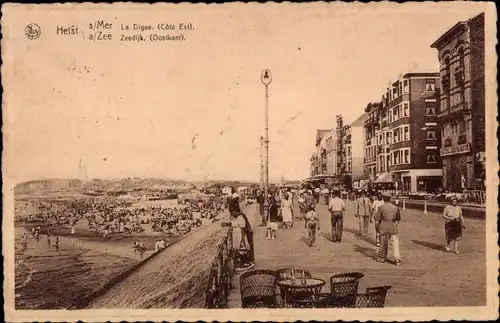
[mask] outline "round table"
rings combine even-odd
[[[316,278],[305,278],[305,284],[303,284],[302,279],[299,278],[294,281],[291,279],[286,279],[278,281],[277,283],[280,288],[282,292],[283,298],[283,305],[286,307],[290,307],[293,302],[298,298],[302,301],[317,301],[317,295],[321,293],[321,289],[326,283],[324,280]]]

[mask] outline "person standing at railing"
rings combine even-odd
[[[462,213],[461,207],[457,205],[457,197],[450,197],[450,205],[446,206],[443,211],[443,215],[442,215],[445,220],[445,228],[446,242],[445,251],[450,252],[453,250],[456,254],[460,253],[458,249],[458,241],[462,239],[462,229],[465,229],[465,225]],[[451,249],[451,244],[453,244],[453,249]]]
[[[247,217],[241,210],[239,204],[239,198],[233,197],[229,204],[229,211],[233,220],[233,225],[241,229],[242,235],[242,239],[246,239],[248,244],[250,260],[253,264],[254,260],[254,253],[253,234],[253,230],[251,225]]]

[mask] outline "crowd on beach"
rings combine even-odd
[[[130,236],[134,233],[166,235],[178,236],[183,235],[204,224],[217,221],[224,206],[221,202],[209,199],[193,199],[178,200],[177,204],[164,207],[160,205],[150,205],[146,206],[136,205],[129,201],[111,197],[89,197],[63,201],[40,201],[32,202],[37,211],[22,217],[18,215],[15,221],[26,221],[26,224],[33,223],[32,227],[28,229],[32,237],[38,241],[42,233],[47,236],[47,241],[59,250],[59,237],[54,236],[61,232],[60,227],[69,227],[68,234],[74,236],[80,230],[88,229],[95,236],[107,240],[118,234]],[[134,240],[133,249],[138,252],[142,255],[147,250],[143,243]],[[155,252],[166,248],[166,241],[160,237],[155,243]],[[22,247],[26,249],[29,236],[26,232],[21,239]]]

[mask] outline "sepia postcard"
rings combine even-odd
[[[497,204],[498,183],[496,12],[495,3],[461,1],[392,3],[387,1],[370,3],[317,2],[303,3],[148,4],[128,3],[2,4],[1,24],[3,147],[2,157],[3,203],[4,310],[6,322],[233,321],[349,321],[496,320],[499,315]]]

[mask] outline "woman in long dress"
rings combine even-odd
[[[283,197],[281,205],[282,211],[282,216],[284,224],[284,228],[291,228],[292,224],[292,203],[289,194],[284,194],[284,199]]]

